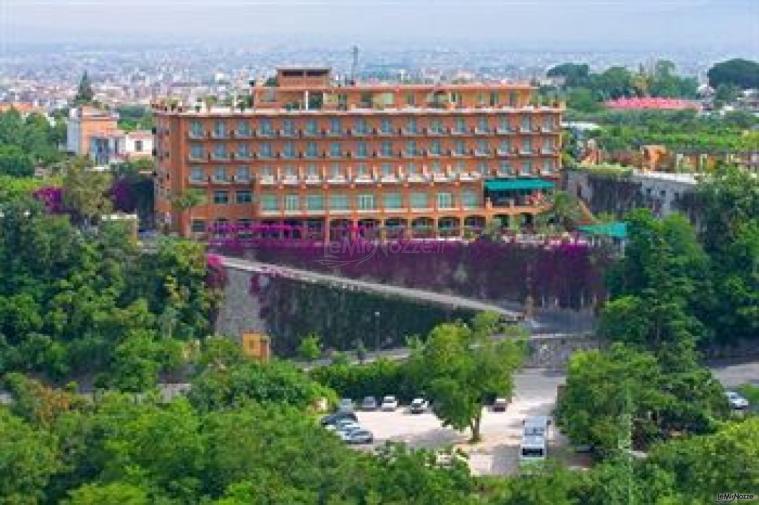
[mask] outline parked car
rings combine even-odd
[[[492,411],[495,412],[502,412],[506,411],[508,403],[508,401],[504,398],[499,398],[501,397],[497,398],[496,398],[492,406]]]
[[[348,429],[352,427],[356,427],[359,425],[355,419],[348,418],[344,418],[337,421],[336,423],[327,425],[326,429],[330,431],[342,431]]]
[[[734,391],[726,391],[725,394],[731,408],[735,410],[741,410],[748,409],[749,405],[748,400],[738,393]]]
[[[371,396],[366,396],[363,400],[361,404],[361,409],[367,411],[376,410],[378,406],[375,397]]]
[[[352,400],[348,398],[344,398],[342,399],[341,399],[338,405],[338,411],[351,412],[354,410],[354,406]]]
[[[339,411],[322,417],[321,422],[322,426],[335,425],[339,420],[347,419],[353,421],[357,421],[357,417],[354,412]]]
[[[358,423],[350,421],[346,421],[336,427],[337,432],[342,433],[350,433],[357,430],[361,430],[361,426]]]
[[[345,439],[347,443],[352,444],[371,444],[373,441],[373,435],[370,431],[362,429],[358,429],[349,433]]]
[[[381,406],[381,410],[386,411],[395,411],[398,407],[398,401],[396,397],[392,395],[388,395],[383,398]]]
[[[415,414],[420,414],[426,411],[428,406],[428,402],[422,398],[415,398],[411,403],[409,407],[410,413]]]

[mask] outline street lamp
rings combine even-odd
[[[381,315],[379,311],[375,311],[374,313],[375,319],[375,352],[379,352],[380,348],[379,325],[380,321],[380,317]]]

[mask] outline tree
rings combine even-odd
[[[733,84],[727,84],[723,83],[718,85],[715,91],[714,102],[715,107],[721,107],[725,105],[734,103],[740,95],[740,89]]]
[[[44,489],[51,476],[58,470],[57,453],[57,443],[54,437],[45,430],[35,429],[24,423],[22,419],[11,414],[4,408],[0,407],[0,496],[3,502],[11,504],[37,503],[44,498]]]
[[[708,70],[707,75],[711,88],[716,88],[722,85],[733,85],[742,89],[759,88],[759,62],[737,58],[717,63]]]
[[[151,502],[146,491],[140,487],[132,484],[121,482],[114,482],[107,484],[87,484],[70,492],[70,498],[64,501],[64,505],[96,505],[109,504],[130,505],[149,505]]]
[[[0,145],[0,175],[8,175],[16,177],[28,177],[34,174],[33,164],[30,158],[20,147],[12,145]]]
[[[568,88],[581,87],[587,86],[590,82],[590,77],[589,66],[586,64],[565,63],[553,67],[549,69],[546,75],[549,77],[564,77],[564,86]]]
[[[415,363],[414,368],[419,375],[421,383],[433,402],[433,410],[443,421],[444,425],[449,425],[459,430],[467,428],[471,429],[471,442],[480,441],[480,426],[482,411],[487,402],[498,396],[510,397],[513,389],[513,372],[521,363],[523,348],[517,340],[511,339],[495,342],[484,325],[478,322],[475,326],[476,332],[461,323],[440,325],[432,330],[423,346],[412,359]]]
[[[82,76],[79,83],[77,93],[74,99],[74,104],[77,105],[89,104],[92,103],[94,96],[91,83],[87,71],[85,71]]]
[[[177,210],[182,213],[188,212],[188,222],[192,223],[192,208],[202,205],[205,201],[205,194],[200,190],[192,188],[172,198],[172,203]]]
[[[567,106],[571,109],[582,112],[589,112],[587,113],[596,112],[602,110],[602,105],[599,100],[598,101],[590,89],[582,88],[569,90],[567,101]]]
[[[322,351],[321,346],[321,338],[313,332],[302,339],[298,347],[298,354],[301,358],[310,362],[316,360],[320,356]]]
[[[578,198],[564,191],[558,191],[549,196],[550,209],[538,216],[538,224],[557,226],[560,231],[572,231],[579,225],[583,218],[582,210]]]
[[[68,165],[63,181],[63,192],[65,206],[73,212],[77,220],[81,221],[87,226],[97,221],[99,217],[110,212],[113,207],[107,195],[111,185],[111,177],[108,173],[93,171],[86,160],[79,158]]]

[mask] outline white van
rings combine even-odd
[[[551,424],[551,418],[548,416],[532,416],[526,418],[523,422],[524,427],[523,432],[523,436],[540,436],[547,440],[549,437],[549,428]]]
[[[547,443],[545,437],[534,435],[524,435],[520,447],[519,458],[520,462],[520,466],[528,466],[532,464],[545,461],[547,454]]]

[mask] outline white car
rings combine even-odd
[[[398,401],[396,397],[391,395],[388,395],[383,398],[381,405],[381,411],[395,411],[398,407]]]
[[[341,399],[338,405],[338,411],[343,412],[353,412],[354,408],[354,405],[352,400],[348,398],[345,398]]]
[[[726,391],[725,395],[729,403],[731,408],[735,410],[741,410],[748,409],[749,405],[748,400],[735,391]]]
[[[350,444],[371,444],[374,440],[373,435],[370,431],[362,429],[358,429],[351,432],[347,434],[347,435],[343,440]]]
[[[415,414],[420,414],[426,411],[428,407],[428,402],[422,398],[415,398],[411,403],[409,407],[410,413]]]

